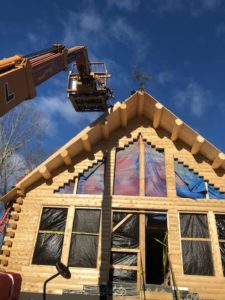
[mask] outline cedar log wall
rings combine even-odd
[[[69,167],[63,165],[52,174],[52,178],[48,180],[41,180],[27,190],[25,196],[17,199],[19,203],[18,214],[14,213],[14,219],[20,218],[11,222],[15,229],[8,229],[8,235],[5,239],[3,250],[9,256],[2,260],[2,265],[9,263],[4,268],[9,271],[21,272],[23,279],[22,291],[33,292],[42,292],[43,282],[57,271],[54,266],[32,265],[32,258],[38,232],[42,206],[50,206],[69,207],[62,256],[62,262],[66,264],[68,259],[70,235],[74,214],[74,208],[102,208],[102,224],[100,232],[101,236],[99,243],[97,269],[71,268],[72,278],[68,280],[59,277],[50,282],[47,289],[48,293],[54,293],[61,294],[63,289],[77,290],[82,289],[84,285],[97,285],[101,282],[107,282],[110,265],[111,231],[111,221],[112,209],[157,210],[167,211],[169,238],[169,251],[177,286],[188,287],[190,291],[199,293],[200,297],[210,299],[224,299],[225,291],[225,278],[223,274],[214,218],[214,213],[225,213],[225,201],[204,199],[205,200],[194,200],[176,197],[176,192],[174,166],[174,157],[178,159],[190,168],[197,172],[216,187],[225,193],[225,170],[214,170],[209,162],[200,155],[192,155],[189,147],[178,141],[172,142],[169,134],[160,128],[154,129],[151,122],[145,117],[138,117],[129,122],[127,128],[121,128],[110,135],[110,139],[102,141],[91,147],[91,151],[75,157]],[[167,190],[167,197],[121,196],[112,196],[116,147],[123,147],[134,140],[139,135],[158,149],[164,149],[165,155]],[[179,220],[178,212],[203,212],[208,214],[210,236],[212,244],[212,249],[215,276],[196,276],[183,274]],[[106,166],[106,179],[104,196],[90,195],[75,195],[52,194],[57,188],[80,174],[95,162],[102,159],[105,153],[107,157]],[[139,168],[143,171],[143,158]],[[143,195],[143,186],[140,191]],[[7,247],[12,243],[12,247]]]

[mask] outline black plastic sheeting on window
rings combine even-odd
[[[110,281],[115,282],[128,282],[130,283],[137,282],[137,271],[133,270],[126,270],[116,269],[112,269],[110,273]]]
[[[39,233],[38,236],[36,244],[35,251],[33,257],[33,264],[48,265],[55,265],[57,261],[60,261],[62,249],[64,235],[60,234],[49,234]]]
[[[100,217],[101,211],[99,210],[92,210],[76,209],[75,214],[75,216],[73,226],[73,232],[96,233],[99,233]]]
[[[40,225],[39,231],[37,239],[32,264],[51,265],[55,265],[56,262],[60,260],[61,256],[62,249],[66,222],[67,212],[67,208],[43,208]]]
[[[66,223],[67,213],[67,208],[50,208],[44,207],[46,208],[43,208],[40,225],[39,231],[40,230],[56,231],[60,231],[64,232]]]
[[[180,221],[181,233],[181,237],[200,238],[208,238],[209,236],[208,230],[207,215],[205,214],[180,214]]]
[[[72,234],[71,245],[69,259],[69,266],[74,267],[96,268],[97,264],[97,258],[98,242],[99,236],[85,235]]]
[[[115,248],[138,248],[139,246],[139,218],[138,214],[134,214],[114,232],[112,236],[112,247]],[[113,222],[114,226],[120,222],[127,214],[125,213],[114,213],[113,216]]]
[[[221,257],[223,269],[223,274],[225,277],[225,243],[224,242],[220,242],[219,244],[220,248]]]
[[[225,240],[225,215],[216,215],[216,223],[218,235],[219,240],[220,239]]]
[[[122,252],[116,252],[111,254],[111,264],[116,265],[122,265],[133,266],[137,266],[137,254],[126,253]]]
[[[211,248],[210,242],[200,241],[188,241],[183,240],[182,243],[182,248],[183,264],[184,274],[197,275],[213,275],[214,271],[213,270],[213,266]]]

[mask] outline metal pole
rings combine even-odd
[[[60,275],[59,271],[58,273],[57,273],[49,278],[44,282],[43,291],[43,300],[46,300],[46,287],[47,283],[56,277]]]

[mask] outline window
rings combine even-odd
[[[67,208],[55,208],[45,207],[42,212],[40,224],[32,263],[34,264],[49,265],[55,265],[57,261],[59,261],[61,257],[65,229],[67,214]]]
[[[220,249],[222,264],[224,277],[225,275],[225,215],[219,215],[219,214],[215,216],[216,220],[217,231],[218,235]]]
[[[196,199],[202,198],[215,199],[225,199],[225,193],[220,192],[219,189],[215,188],[213,184],[210,184],[204,181],[204,179],[196,174],[186,166],[176,160],[174,162],[175,170],[176,184],[176,188],[177,196],[180,197]]]
[[[123,149],[116,152],[115,174],[114,187],[114,194],[117,195],[139,195],[139,141],[137,141]]]
[[[103,194],[104,188],[104,177],[105,165],[105,161],[101,162],[99,162],[95,165],[90,168],[82,174],[79,178],[77,190],[77,194]]]
[[[98,210],[76,209],[73,224],[72,234],[71,241],[69,257],[69,266],[73,267],[96,268],[97,266],[97,258],[99,237],[100,217],[101,212]]]
[[[167,195],[166,188],[165,164],[164,157],[164,152],[162,151],[157,150],[150,145],[145,142],[144,144],[145,148],[145,195],[148,196],[159,196],[163,197]]]
[[[139,215],[130,213],[122,212],[114,212],[113,217],[112,224],[113,222],[112,237],[111,262],[110,280],[114,282],[137,282],[137,269],[138,271],[137,262],[137,256],[139,245]]]
[[[213,275],[213,265],[211,249],[211,242],[209,236],[207,217],[207,214],[192,214],[180,213],[180,222],[181,240],[182,248],[183,266],[184,274],[197,275]]]
[[[206,198],[206,192],[207,192],[205,183],[203,179],[197,175],[187,167],[175,160],[174,162],[175,170],[176,184],[176,188],[177,196],[180,197],[197,199],[200,198]]]

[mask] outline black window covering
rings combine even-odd
[[[225,240],[225,215],[216,215],[216,222],[218,237],[221,240]]]
[[[213,266],[211,250],[211,244],[210,242],[200,241],[191,241],[183,240],[182,242],[182,246],[183,264],[184,274],[197,275],[213,275]]]
[[[225,277],[225,242],[221,242],[219,243],[221,256],[223,270],[223,274]]]
[[[216,223],[218,236],[220,249],[221,259],[223,270],[223,274],[225,277],[225,215],[219,215],[219,214],[215,216],[216,218]]]
[[[208,238],[209,236],[208,229],[207,216],[204,214],[180,214],[181,235],[181,237],[200,238]]]
[[[69,266],[73,267],[90,268],[97,268],[97,260],[98,244],[99,236],[100,218],[101,210],[97,210],[75,209],[75,216],[73,224],[73,230],[71,240],[69,259]]]
[[[33,264],[48,265],[55,265],[57,261],[59,261],[61,257],[64,235],[65,228],[67,215],[67,208],[51,208],[47,207],[43,209],[40,224],[39,230],[32,262]]]
[[[209,234],[207,218],[207,214],[180,214],[180,226],[182,242],[182,248],[183,266],[184,274],[195,275],[207,275],[209,276],[214,274],[212,255],[211,247],[211,243],[209,239]]]
[[[101,214],[100,210],[87,210],[77,209],[75,212],[75,216],[73,226],[73,232],[77,232],[94,233],[99,233],[100,215]]]
[[[137,254],[129,253],[119,252],[115,252],[111,254],[111,264],[116,265],[122,265],[133,266],[137,266]]]
[[[112,235],[112,248],[138,248],[139,246],[139,218],[138,214],[133,214],[130,218],[119,227],[114,232]],[[114,213],[113,216],[113,226],[114,226],[120,222],[127,214],[128,213]]]
[[[111,269],[110,276],[110,281],[117,282],[125,282],[132,283],[137,282],[137,271],[133,270],[129,270],[115,269]]]

